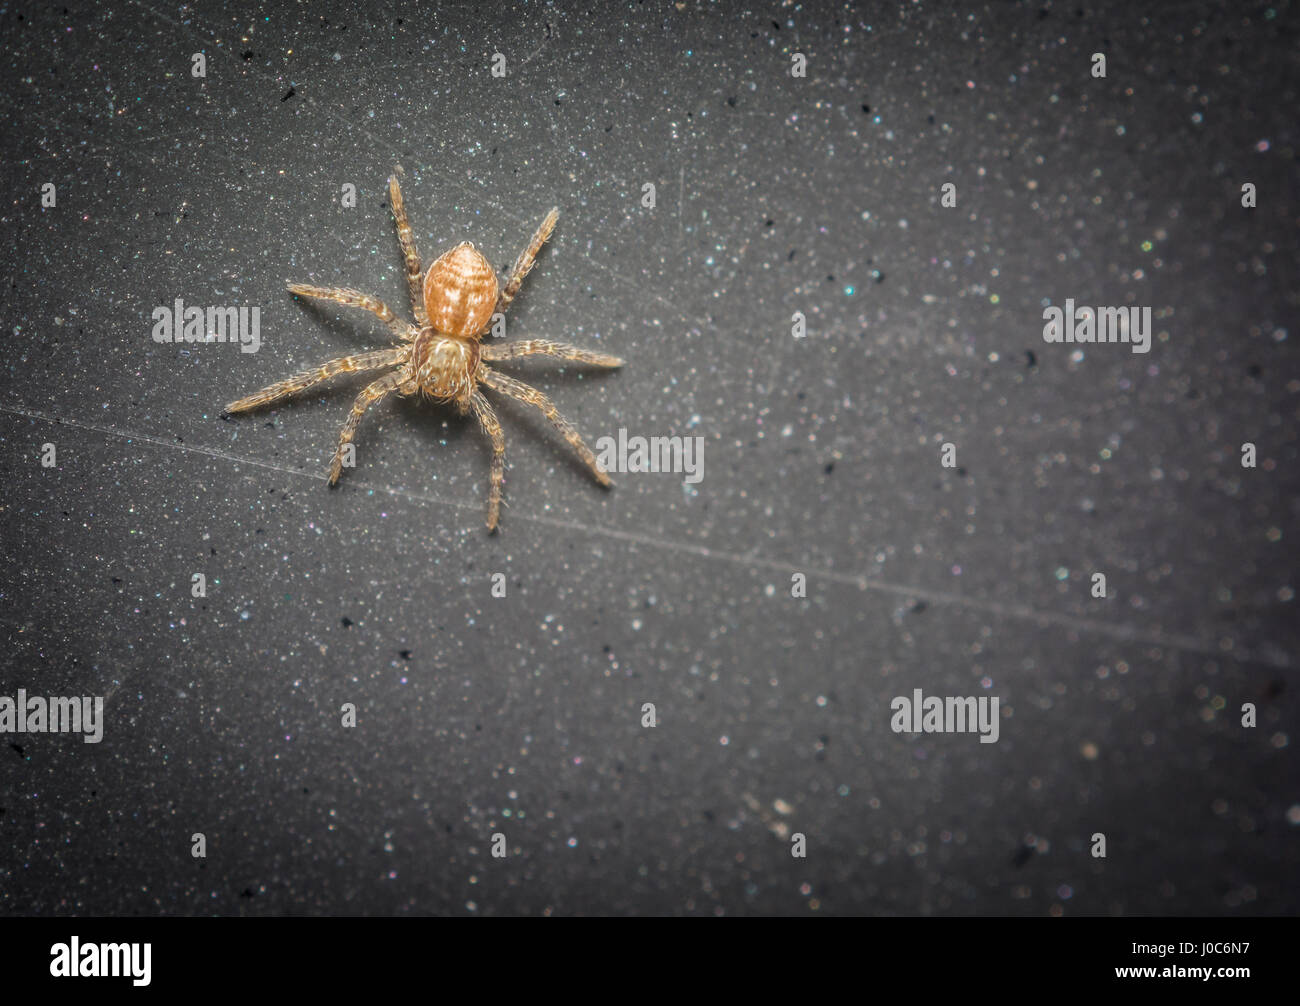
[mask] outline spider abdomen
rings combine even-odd
[[[412,346],[411,367],[420,390],[437,399],[466,399],[474,387],[474,375],[480,361],[480,346],[477,340],[440,335],[431,329],[424,329]]]
[[[498,301],[498,282],[495,272],[484,256],[466,241],[442,255],[429,267],[423,282],[423,298],[430,325],[439,333],[462,337],[478,337],[486,329]]]

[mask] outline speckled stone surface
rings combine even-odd
[[[1275,914],[1296,912],[1300,793],[1296,756],[1297,315],[1297,15],[1284,6],[1172,4],[1157,16],[1115,4],[627,7],[590,15],[538,5],[421,10],[316,2],[296,21],[276,5],[123,3],[0,10],[4,190],[0,695],[105,696],[103,741],[29,732],[0,738],[0,912],[7,914]],[[384,326],[363,313],[295,302],[285,280],[357,287],[410,314],[384,183],[395,163],[425,259],[470,239],[503,274],[551,204],[563,215],[510,314],[509,338],[557,338],[627,358],[614,374],[530,361],[511,370],[547,391],[590,441],[616,434],[703,437],[704,477],[622,472],[604,493],[538,412],[502,403],[509,463],[502,533],[484,532],[490,447],[472,422],[427,401],[391,398],[367,415],[340,489],[323,481],[357,378],[242,418],[219,419],[224,403],[320,361],[389,344]],[[1152,349],[1045,344],[1043,308],[1065,303],[1151,307]],[[154,342],[152,311],[175,303],[260,308],[260,348]],[[923,694],[999,698],[999,738],[891,730],[891,701]]]

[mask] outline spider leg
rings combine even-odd
[[[545,355],[603,367],[621,367],[625,361],[618,357],[589,351],[567,344],[544,340],[528,340],[498,346],[490,343],[483,345],[481,351],[482,359],[496,361],[507,360],[532,355]]]
[[[524,279],[533,267],[535,259],[542,246],[550,236],[558,219],[559,212],[557,207],[553,207],[535,232],[528,247],[519,255],[512,268],[510,277],[500,296],[500,308],[503,312],[514,299]]]
[[[324,288],[301,284],[289,283],[286,288],[292,293],[299,296],[340,303],[346,306],[358,307],[371,312],[381,319],[398,339],[411,342],[418,334],[418,329],[397,318],[393,311],[382,301],[356,290],[347,288]]]
[[[359,394],[341,431],[338,445],[331,464],[329,484],[334,485],[340,477],[345,447],[352,441],[357,427],[363,415],[370,405],[396,390],[405,382],[406,376],[400,371],[385,375],[369,385]]]
[[[333,359],[311,370],[304,371],[227,405],[224,410],[225,414],[241,412],[274,402],[297,393],[339,374],[379,369],[404,362],[409,352],[405,347],[380,350]]]
[[[570,422],[561,415],[552,401],[539,390],[513,378],[480,364],[477,378],[492,389],[538,408],[577,452],[593,473],[600,485],[607,487],[613,484],[611,479],[598,465],[596,457]]]
[[[491,438],[493,449],[487,526],[490,532],[496,529],[498,521],[504,472],[505,440],[499,420],[486,397],[476,389],[471,396],[471,403],[482,430]]]
[[[390,202],[396,225],[399,242],[405,261],[406,275],[412,308],[417,325],[422,328],[429,324],[423,300],[422,266],[404,205],[398,178],[401,170],[399,166],[389,180]]]

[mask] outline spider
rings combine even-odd
[[[403,255],[415,325],[404,322],[382,301],[353,289],[287,284],[292,294],[364,309],[380,318],[403,345],[334,359],[226,405],[223,415],[247,411],[295,394],[339,374],[396,368],[368,385],[358,396],[342,429],[330,469],[329,486],[334,486],[340,477],[346,449],[368,407],[393,392],[406,397],[420,392],[437,401],[453,403],[463,416],[472,410],[493,447],[487,525],[490,532],[497,529],[504,476],[504,437],[499,420],[479,384],[537,407],[575,449],[603,488],[612,483],[581,436],[544,393],[488,366],[486,361],[505,361],[538,354],[613,369],[625,363],[619,358],[548,340],[529,340],[504,345],[480,344],[494,314],[509,307],[558,221],[558,208],[551,209],[514,265],[503,289],[491,265],[471,243],[464,242],[442,255],[423,272],[399,186],[400,165],[389,179],[390,202]]]

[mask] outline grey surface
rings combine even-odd
[[[107,695],[107,734],[97,747],[60,735],[6,737],[0,753],[0,909],[7,913],[1277,914],[1297,909],[1296,634],[1296,15],[1284,5],[993,5],[907,4],[849,11],[638,4],[597,15],[534,5],[422,9],[316,4],[299,21],[255,4],[119,5],[0,12],[0,74],[4,82],[3,534],[1,694]],[[388,342],[382,326],[360,312],[307,308],[283,291],[286,279],[358,287],[409,313],[384,182],[399,161],[416,238],[426,258],[471,239],[503,273],[549,206],[561,206],[560,226],[511,313],[511,337],[555,337],[627,357],[620,373],[520,366],[586,434],[703,435],[706,478],[692,492],[673,474],[623,474],[602,493],[540,416],[505,404],[508,503],[499,537],[484,532],[489,448],[472,423],[424,401],[388,400],[360,427],[357,467],[331,492],[323,478],[356,379],[233,422],[217,418],[223,404],[299,368]],[[1150,354],[1043,344],[1042,304],[1150,304],[1160,335]],[[262,351],[154,344],[150,311],[174,301],[262,308]],[[920,686],[927,694],[1000,696],[1001,739],[892,733],[890,700]],[[1108,574],[1110,597],[1089,597],[1091,572]],[[1241,469],[1242,442],[1258,444],[1260,468]],[[807,79],[789,76],[791,52],[809,56]],[[959,470],[939,466],[942,443],[957,444]],[[1088,75],[1094,51],[1109,55],[1105,81]],[[1258,209],[1239,206],[1244,181],[1258,185]],[[1240,727],[1241,703],[1258,704],[1258,727]],[[208,577],[208,598],[190,598],[192,572]],[[1110,842],[1104,862],[1087,854],[1095,832]],[[207,52],[206,80],[188,74],[195,51]],[[40,208],[42,183],[57,184],[58,207]],[[358,186],[357,209],[339,207],[342,184]],[[807,574],[808,598],[789,597],[794,572]],[[192,833],[208,836],[207,859],[190,857]],[[793,312],[808,316],[807,339],[790,337]],[[790,856],[792,832],[807,835],[807,859]],[[938,204],[945,181],[957,185],[957,209]],[[358,727],[340,727],[342,704],[357,705]],[[510,75],[487,72],[499,49]]]

